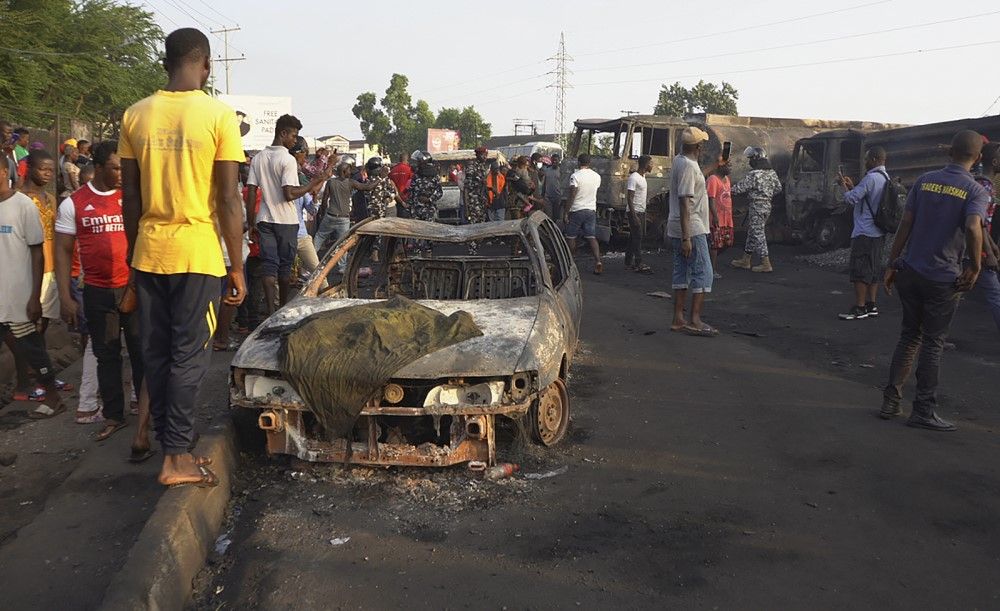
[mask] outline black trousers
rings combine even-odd
[[[193,444],[197,394],[211,359],[211,341],[216,327],[220,296],[220,281],[218,277],[200,274],[158,274],[136,271],[136,286],[138,295],[142,350],[154,429],[166,455],[187,454]]]
[[[637,218],[633,220],[632,216],[628,215],[630,234],[629,242],[625,254],[625,264],[639,266],[642,262],[642,252],[641,247],[645,229],[645,212],[635,214]]]
[[[936,406],[936,391],[939,380],[939,368],[945,340],[960,297],[951,283],[943,283],[930,281],[911,269],[903,269],[897,273],[895,285],[902,305],[903,315],[901,335],[893,356],[888,383],[884,390],[884,402],[898,406],[902,399],[902,388],[909,376],[915,359],[917,363],[916,375],[917,389],[912,411],[920,415],[929,415]]]
[[[125,400],[122,373],[123,362],[121,337],[123,333],[129,353],[133,383],[137,396],[144,376],[143,362],[138,321],[136,314],[123,314],[118,311],[118,304],[126,289],[122,287],[117,289],[97,287],[85,284],[83,291],[83,306],[91,339],[93,351],[97,361],[98,385],[104,405],[103,411],[106,418],[123,423]]]

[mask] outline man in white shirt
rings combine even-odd
[[[564,214],[564,233],[572,252],[576,251],[576,239],[580,237],[586,239],[589,244],[595,262],[594,273],[601,274],[603,270],[598,243],[596,237],[597,203],[597,193],[601,183],[601,176],[590,168],[591,158],[589,154],[583,153],[578,156],[578,170],[573,173],[570,179],[570,188],[567,200],[570,204],[568,209]]]
[[[652,157],[648,155],[641,155],[638,160],[636,170],[630,174],[626,186],[627,192],[628,218],[630,230],[630,239],[625,255],[625,268],[648,274],[653,272],[650,267],[642,263],[642,253],[641,249],[645,226],[645,213],[648,196],[645,175],[652,170]]]
[[[699,336],[712,337],[718,334],[717,330],[700,319],[706,293],[711,292],[713,276],[707,237],[710,231],[709,207],[705,177],[698,163],[703,141],[708,141],[708,134],[695,127],[688,127],[682,131],[682,153],[673,159],[671,170],[667,233],[673,248],[673,270],[672,287],[674,291],[674,313],[671,330]],[[683,317],[688,290],[692,293],[691,318],[690,323]]]
[[[308,184],[300,186],[297,161],[289,151],[296,143],[301,123],[295,116],[283,115],[277,119],[273,143],[254,156],[251,162],[247,182],[246,210],[251,239],[258,242],[260,251],[262,283],[269,314],[275,310],[276,296],[282,306],[289,300],[292,267],[297,253],[299,221],[295,200],[325,183],[332,173],[332,168],[327,168],[315,175]],[[254,210],[258,187],[261,191],[261,202],[259,214]]]

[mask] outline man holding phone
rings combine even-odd
[[[982,233],[989,196],[970,174],[970,169],[980,158],[983,145],[982,135],[970,130],[962,130],[952,139],[950,154],[953,162],[941,170],[927,173],[920,177],[909,191],[902,222],[894,240],[890,257],[891,267],[885,272],[884,283],[886,293],[891,294],[894,287],[898,291],[903,311],[901,335],[893,356],[887,385],[884,390],[880,416],[886,420],[901,415],[902,388],[916,359],[917,392],[907,425],[937,431],[955,431],[955,425],[940,418],[935,412],[939,367],[945,339],[961,293],[969,290],[975,285],[981,269]],[[963,268],[965,254],[970,255]]]

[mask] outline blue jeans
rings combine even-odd
[[[488,210],[488,221],[502,221],[506,219],[506,208],[500,208],[498,209],[492,209]]]
[[[322,220],[314,236],[314,246],[320,259],[324,257],[326,253],[327,242],[331,246],[337,243],[341,238],[347,234],[350,227],[350,219],[346,217],[338,217],[327,214]],[[348,258],[344,257],[337,263],[336,272],[343,274],[346,270]]]
[[[978,280],[975,289],[984,296],[998,330],[1000,330],[1000,272],[990,269],[984,268]]]
[[[673,250],[673,263],[672,290],[689,290],[693,293],[711,293],[713,281],[713,271],[708,247],[707,234],[703,234],[691,237],[692,251],[690,257],[684,257],[681,248],[682,240],[678,238],[670,238]]]

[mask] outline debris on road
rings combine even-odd
[[[0,452],[0,465],[7,467],[12,466],[16,462],[18,455],[13,452]]]
[[[217,538],[215,542],[215,552],[220,556],[225,554],[232,542],[229,533],[224,533]]]
[[[672,297],[670,293],[663,291],[654,291],[646,294],[648,296],[666,299],[671,301]]]
[[[514,463],[502,463],[488,469],[485,475],[487,479],[494,480],[508,478],[520,470],[519,465]]]
[[[350,541],[352,537],[339,537],[330,539],[330,544],[334,546],[338,546],[343,545]]]
[[[524,474],[525,479],[536,480],[545,479],[565,474],[568,470],[568,464],[561,467],[550,471],[539,473],[528,473]]]

